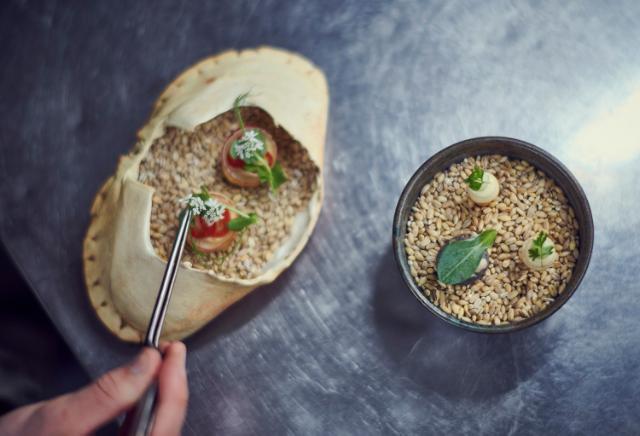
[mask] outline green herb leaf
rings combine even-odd
[[[550,245],[545,246],[544,244],[548,236],[546,233],[541,231],[534,240],[528,252],[530,257],[532,260],[543,259],[553,253],[554,247]]]
[[[238,231],[242,230],[248,226],[256,223],[258,219],[258,215],[254,213],[250,213],[246,216],[240,216],[236,218],[229,221],[228,226],[229,230]]]
[[[238,159],[237,145],[238,146],[240,142],[240,140],[237,140],[233,142],[230,148],[230,154],[232,158],[237,159]]]
[[[241,115],[240,108],[240,107],[246,98],[249,94],[248,92],[237,97],[234,102],[233,107],[234,113],[237,120],[239,124],[241,129],[244,131],[245,129],[245,125]]]
[[[442,250],[439,256],[436,268],[439,282],[452,285],[461,283],[467,280],[473,276],[481,260],[486,249],[490,248],[493,244],[497,234],[496,230],[490,229],[484,231],[474,239],[455,241],[447,244]]]
[[[204,201],[210,199],[210,196],[206,186],[202,185],[201,188],[201,192],[192,195],[198,197]]]
[[[244,170],[257,174],[261,183],[267,183],[274,193],[287,179],[286,175],[279,162],[277,162],[271,169],[264,158],[252,163],[246,163]]]
[[[247,163],[244,168],[246,171],[254,173],[258,175],[260,182],[265,183],[270,183],[272,176],[270,169],[267,165],[260,162],[255,163]]]
[[[465,181],[472,190],[477,191],[482,187],[484,174],[484,170],[478,166],[474,166],[474,168],[471,174]]]
[[[271,170],[272,176],[272,180],[271,187],[274,191],[278,189],[283,183],[287,181],[286,175],[279,162],[277,161]]]
[[[287,179],[286,175],[278,161],[271,169],[265,158],[267,141],[263,132],[258,129],[252,129],[246,130],[245,125],[240,112],[240,106],[249,93],[245,93],[237,97],[233,106],[234,113],[241,128],[244,132],[243,137],[233,142],[230,151],[231,157],[235,159],[242,159],[245,163],[244,170],[250,172],[257,174],[261,183],[267,183],[272,191],[277,190]],[[255,137],[251,138],[251,133],[255,133]],[[242,147],[240,151],[237,150]]]
[[[266,143],[267,143],[265,135],[264,135],[260,129],[252,129],[256,131],[257,135],[257,139],[266,145]],[[266,146],[265,147],[263,150],[263,154],[266,154]]]

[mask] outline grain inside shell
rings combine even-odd
[[[245,107],[241,112],[246,124],[263,128],[273,136],[278,146],[278,158],[289,179],[273,195],[266,186],[250,189],[233,186],[224,180],[219,165],[220,153],[226,139],[239,127],[232,112],[227,112],[198,126],[192,133],[171,127],[153,143],[148,154],[141,162],[138,179],[154,189],[150,225],[151,242],[157,254],[165,260],[170,252],[177,228],[180,199],[206,186],[208,191],[221,193],[234,201],[236,207],[259,215],[258,223],[247,228],[241,233],[232,247],[227,251],[205,255],[199,255],[186,248],[183,259],[194,268],[210,271],[226,277],[246,279],[257,276],[289,234],[296,214],[305,208],[317,188],[318,170],[305,149],[283,129],[275,125],[270,116],[259,108]]]

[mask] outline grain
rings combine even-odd
[[[209,192],[218,192],[234,200],[237,208],[258,213],[259,221],[239,234],[233,246],[225,252],[197,255],[186,249],[182,259],[195,268],[208,271],[213,275],[220,275],[231,278],[251,278],[257,276],[289,234],[295,215],[306,207],[317,186],[319,171],[308,155],[307,151],[282,128],[275,126],[271,117],[259,108],[242,108],[242,115],[248,125],[264,128],[273,136],[278,146],[278,158],[287,174],[289,180],[281,186],[276,195],[271,194],[266,186],[253,189],[242,188],[230,185],[224,180],[219,164],[219,156],[226,138],[239,127],[230,111],[198,126],[192,133],[171,127],[151,145],[149,152],[141,162],[138,180],[154,189],[150,225],[151,242],[157,254],[165,260],[170,251],[177,229],[178,200],[193,192],[200,191],[200,186],[206,186]]]
[[[493,155],[466,159],[438,175],[422,189],[407,223],[407,235],[404,242],[410,261],[412,275],[427,297],[446,312],[460,319],[484,325],[500,325],[521,321],[543,310],[565,289],[579,254],[578,225],[574,213],[561,189],[549,178],[527,162],[510,159],[504,156]],[[482,279],[465,286],[444,286],[438,282],[435,270],[435,259],[440,248],[455,236],[479,232],[492,227],[498,231],[495,245],[490,250],[490,265]],[[524,242],[543,228],[556,243],[559,259],[554,266],[543,272],[529,270],[520,261],[517,252]],[[502,190],[497,200],[485,207],[476,206],[468,200],[465,184],[460,182],[471,173],[475,164],[491,170],[500,180]]]

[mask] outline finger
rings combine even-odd
[[[164,354],[171,343],[172,342],[166,341],[161,341],[158,348],[162,354]]]
[[[37,416],[43,406],[44,402],[39,402],[37,403],[21,407],[0,417],[0,436],[24,434],[35,434],[42,433],[45,431],[40,424],[42,420],[38,418],[34,420],[34,416]]]
[[[78,433],[89,433],[104,424],[110,421],[126,410],[132,407],[144,392],[156,375],[161,363],[160,355],[155,349],[145,348],[134,361],[127,365],[115,369],[104,374],[92,384],[74,393],[61,397],[54,406],[65,408],[72,417],[74,430]]]
[[[174,342],[167,347],[159,374],[158,379],[158,403],[152,433],[153,436],[174,436],[179,435],[184,421],[188,399],[188,389],[185,365],[186,357],[186,348],[184,344],[180,342]]]

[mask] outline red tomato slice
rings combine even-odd
[[[227,159],[228,163],[231,167],[238,168],[244,168],[245,164],[245,163],[243,160],[234,158],[229,154]]]
[[[230,231],[228,228],[228,224],[231,218],[229,210],[225,209],[222,220],[217,221],[209,226],[203,218],[199,216],[196,216],[192,225],[191,232],[192,237],[198,239],[208,237],[221,237],[225,235]]]
[[[244,160],[234,158],[229,154],[227,159],[228,163],[231,167],[238,168],[244,168],[245,164]],[[272,154],[268,152],[265,154],[265,158],[269,166],[271,167],[274,165],[273,158]]]

